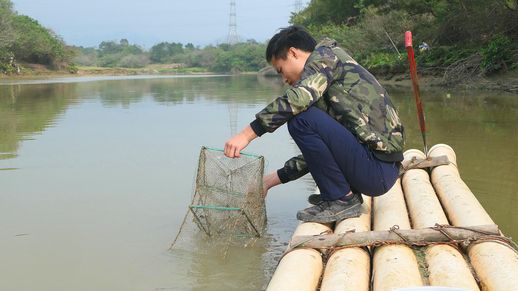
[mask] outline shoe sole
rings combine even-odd
[[[343,210],[333,215],[319,216],[319,217],[312,215],[307,214],[298,212],[297,215],[297,219],[305,222],[328,223],[339,221],[344,219],[357,217],[361,215],[361,203],[348,209]]]

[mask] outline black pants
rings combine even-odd
[[[309,170],[321,192],[323,200],[337,200],[352,190],[371,196],[376,196],[384,194],[394,185],[399,173],[399,162],[384,162],[376,158],[366,146],[360,143],[352,133],[326,113],[312,105],[308,110],[293,117],[288,123],[288,131],[300,149],[308,166]]]

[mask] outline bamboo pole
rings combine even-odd
[[[373,291],[380,291],[391,290],[395,288],[423,286],[416,258],[412,250],[407,245],[389,245],[376,248],[373,261]],[[395,184],[386,194],[373,198],[373,215],[374,221],[373,226],[374,230],[389,230],[393,225],[398,225],[400,229],[410,229],[410,224],[401,186],[400,178]]]
[[[438,144],[429,149],[428,155],[432,157],[444,155],[447,155],[451,163],[447,165],[438,166],[433,169],[431,175],[431,181],[452,225],[457,226],[463,226],[482,225],[495,224],[468,187],[461,178],[457,166],[456,155],[452,148],[447,145],[442,144]]]
[[[413,227],[419,229],[427,227],[431,227],[438,223],[442,225],[448,224],[448,221],[437,196],[430,182],[430,178],[427,172],[422,169],[414,169],[406,171],[402,179],[402,183]],[[447,245],[436,245],[425,248],[425,259],[428,266],[429,280],[430,285],[435,286],[442,286],[464,288],[471,290],[479,290],[478,285],[473,276],[463,256],[458,250],[451,246]],[[405,161],[410,161],[413,157],[425,159],[426,157],[424,153],[418,150],[409,150],[404,153]]]
[[[429,278],[429,284],[433,286],[440,286],[462,288],[469,290],[476,291],[480,290],[476,281],[472,274],[468,264],[465,260],[461,252],[455,248],[449,245],[438,245],[427,247],[425,251],[425,260],[428,267]]]
[[[484,243],[475,244],[468,248],[468,254],[472,265],[479,278],[483,290],[494,291],[514,290],[518,290],[518,254],[513,250],[508,247],[495,242],[482,242]]]
[[[430,227],[434,226],[436,223],[444,225],[449,223],[439,201],[431,184],[429,176],[425,169],[412,169],[407,171],[406,171],[402,178],[402,184],[405,197],[412,223],[412,227],[415,229]],[[404,153],[404,163],[411,160],[413,156],[420,159],[424,159],[426,158],[425,154],[420,151],[412,148]]]
[[[337,250],[331,255],[327,262],[320,291],[369,291],[370,275],[370,253],[365,249],[356,247]],[[358,232],[365,232],[370,230],[371,218],[371,198],[364,195],[362,200],[364,200],[362,213],[359,217],[346,219],[338,223],[334,230],[335,234],[341,234],[352,231]]]
[[[289,252],[282,258],[273,275],[266,290],[271,291],[297,290],[310,291],[317,290],[320,278],[323,268],[323,263],[321,254],[318,250],[307,248],[296,249]],[[311,235],[317,235],[325,233],[331,233],[332,231],[329,225],[325,225],[317,223],[300,223],[292,236]]]
[[[455,153],[451,147],[443,144],[438,144],[431,148],[428,153],[430,157],[447,154],[450,159],[453,163],[449,165],[438,166],[432,170],[431,180],[450,220],[453,225],[458,226],[463,226],[472,225],[480,223],[485,224],[493,224],[492,220],[467,186],[461,179],[456,164]],[[494,291],[507,290],[516,290],[518,285],[518,253],[508,246],[495,242],[482,242],[469,246],[468,253],[472,265],[480,281],[482,290]]]

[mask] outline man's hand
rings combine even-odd
[[[243,150],[251,141],[257,137],[257,136],[251,127],[248,124],[241,132],[228,140],[225,144],[224,149],[224,153],[226,157],[233,158],[239,158],[241,150]]]
[[[263,198],[265,198],[269,189],[277,185],[281,184],[280,178],[279,177],[276,170],[273,172],[263,177],[263,194],[262,192]]]

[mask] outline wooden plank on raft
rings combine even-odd
[[[422,158],[413,157],[410,161],[404,161],[402,162],[402,166],[400,170],[400,175],[409,170],[414,169],[423,169],[430,168],[442,165],[446,165],[450,163],[449,159],[446,155],[442,155],[442,156]]]
[[[421,229],[410,229],[400,230],[395,227],[388,231],[349,232],[342,234],[334,234],[310,236],[297,236],[293,237],[290,243],[290,249],[301,247],[306,247],[320,249],[338,247],[346,247],[350,246],[359,247],[370,246],[382,244],[396,244],[400,243],[418,245],[424,245],[435,243],[456,241],[475,240],[490,236],[500,236],[500,232],[498,226],[494,225],[488,225],[464,227],[456,227],[445,225]]]

